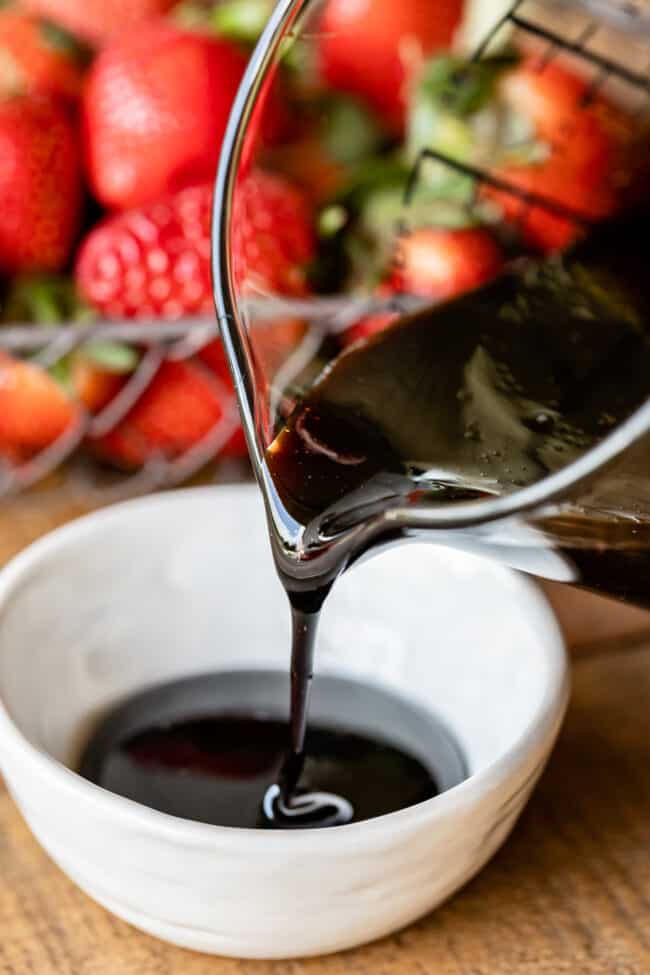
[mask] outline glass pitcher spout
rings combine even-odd
[[[327,2],[283,0],[276,6],[248,67],[227,131],[215,190],[213,266],[216,305],[255,471],[265,499],[278,570],[296,588],[330,584],[339,571],[388,544],[419,539],[486,554],[524,572],[583,586],[650,607],[650,280],[646,272],[650,198],[650,112],[646,68],[650,54],[650,7],[625,4],[531,2],[469,4],[453,33],[405,65],[397,50],[381,50],[386,70],[401,73],[397,125],[377,109],[375,66],[359,64],[333,97],[327,58],[347,53],[342,28],[331,29]],[[241,249],[243,220],[263,190],[292,202],[274,228],[278,253],[295,254],[298,237],[305,248],[281,286],[260,274],[259,255]],[[273,88],[291,85],[306,64],[311,94],[322,85],[319,119],[299,117],[306,90],[294,89],[295,128],[309,135],[279,148],[265,144],[261,120]],[[369,137],[360,157],[349,139],[333,153],[332,127],[340,122],[341,98],[357,122],[369,115],[384,133]],[[311,213],[312,226],[295,228],[297,214]]]

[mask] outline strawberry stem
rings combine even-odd
[[[71,280],[62,276],[42,274],[20,276],[15,278],[10,287],[2,308],[2,319],[6,322],[29,322],[52,324],[73,320],[78,321],[88,320],[89,310],[81,301]]]

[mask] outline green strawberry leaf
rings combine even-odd
[[[72,396],[74,393],[74,385],[72,379],[71,364],[69,356],[58,360],[47,369],[47,372],[68,395]]]
[[[319,106],[323,120],[321,127],[321,137],[325,151],[335,161],[348,165],[358,163],[377,152],[386,138],[378,122],[365,107],[354,99],[342,96],[332,95],[322,100]]]
[[[82,351],[83,357],[104,371],[119,374],[127,374],[133,372],[138,364],[140,354],[131,346],[123,343],[95,340],[84,345]]]
[[[517,55],[507,52],[473,62],[450,56],[437,57],[428,62],[415,89],[410,106],[407,125],[406,156],[413,165],[424,150],[434,149],[452,161],[494,164],[504,142],[512,138],[510,131],[514,124],[498,97],[498,85],[504,73],[517,65]],[[438,194],[456,198],[465,197],[471,189],[471,183],[451,165],[438,162],[427,167],[428,186]]]
[[[84,65],[90,64],[93,54],[89,46],[85,45],[75,36],[57,24],[42,17],[39,21],[39,29],[45,43],[50,47]]]
[[[210,14],[210,26],[221,36],[241,43],[254,44],[259,37],[268,20],[273,8],[273,0],[226,0],[214,7]]]
[[[431,59],[425,67],[419,79],[414,98],[416,102],[425,100],[440,112],[461,118],[465,118],[477,112],[494,98],[497,85],[505,71],[512,69],[518,63],[519,57],[509,50],[493,56],[482,58],[476,61],[446,55]]]
[[[82,302],[77,293],[73,281],[69,278],[61,275],[47,274],[22,275],[13,279],[2,306],[1,317],[3,322],[34,322],[42,324],[54,324],[69,321],[90,321],[94,316],[94,312]]]
[[[398,154],[379,156],[373,156],[349,167],[346,183],[330,203],[340,204],[353,212],[358,212],[364,205],[366,200],[378,190],[397,187],[405,188],[409,177],[409,168]]]

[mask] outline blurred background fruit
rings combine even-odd
[[[329,0],[324,9],[319,25],[320,36],[318,49],[322,74],[328,85],[366,100],[380,115],[391,129],[400,132],[404,125],[410,87],[424,60],[434,52],[448,48],[461,21],[463,7],[462,0],[441,0],[435,3],[424,3],[420,0]]]
[[[14,359],[3,353],[0,357],[0,456],[19,463],[46,448],[64,433],[67,428],[75,421],[78,408],[55,381],[45,372],[34,365]]]
[[[15,490],[42,478],[74,453],[91,470],[145,468],[156,484],[177,483],[216,457],[245,457],[230,378],[214,315],[210,264],[212,185],[229,113],[251,50],[273,7],[272,0],[26,0],[0,8],[0,273],[5,423],[0,445],[0,482]],[[644,128],[603,84],[594,85],[576,58],[559,57],[510,34],[473,59],[477,10],[504,13],[502,1],[323,0],[302,39],[287,45],[258,97],[244,147],[233,206],[231,258],[235,279],[250,309],[251,352],[270,391],[279,373],[276,406],[284,410],[339,350],[390,326],[415,301],[442,301],[487,282],[521,254],[558,252],[572,243],[588,221],[616,211],[635,180],[648,178],[638,147]],[[310,309],[341,299],[351,299],[326,336]],[[33,416],[23,429],[13,421],[24,409]],[[298,362],[288,378],[284,366]]]
[[[177,457],[193,448],[216,427],[227,409],[234,406],[228,390],[210,371],[198,363],[188,361],[178,362],[164,362],[151,383],[122,421],[108,434],[93,441],[92,445],[98,453],[119,466],[127,469],[142,466],[157,454],[167,458]],[[241,454],[245,449],[241,435],[237,432],[222,448],[223,453]]]
[[[177,0],[22,0],[22,6],[27,10],[45,17],[94,45],[100,45],[107,40],[136,26],[146,20],[165,13],[173,7]]]
[[[33,270],[58,270],[67,263],[79,226],[82,189],[77,130],[65,107],[45,95],[15,95],[0,101],[0,206],[2,214],[0,225],[0,270],[9,274]]]
[[[80,94],[83,81],[84,70],[91,53],[75,37],[53,22],[26,12],[14,6],[0,8],[0,94],[5,97],[17,94],[29,94],[36,93],[62,96],[73,99]]]
[[[83,97],[83,129],[88,180],[96,196],[105,206],[121,209],[138,206],[195,182],[213,179],[226,122],[246,64],[245,56],[229,42],[178,29],[165,21],[153,21],[119,37],[102,49],[91,66]]]
[[[212,185],[204,184],[166,195],[153,203],[106,217],[91,230],[80,248],[76,264],[75,276],[80,295],[100,313],[107,317],[177,318],[186,315],[209,313],[213,306],[210,273],[210,230]]]

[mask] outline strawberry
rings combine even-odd
[[[236,190],[233,205],[232,238],[233,268],[236,279],[246,291],[264,294],[271,292],[287,295],[303,295],[309,291],[304,267],[315,257],[315,244],[312,209],[305,194],[281,176],[258,170],[240,183]]]
[[[400,133],[403,128],[406,103],[410,84],[425,56],[435,51],[449,47],[462,14],[463,0],[442,0],[432,3],[414,0],[328,0],[320,20],[318,48],[322,76],[331,87],[357,95],[373,107],[389,127]]]
[[[77,398],[91,414],[100,412],[120,392],[128,377],[137,367],[140,356],[138,351],[133,346],[104,340],[95,340],[85,344],[63,363],[63,375],[74,390]]]
[[[124,32],[146,20],[165,13],[175,4],[177,0],[21,0],[22,6],[29,11],[47,18],[60,25],[72,33],[93,44],[101,44],[117,34]]]
[[[558,60],[545,61],[532,54],[525,58],[515,69],[504,74],[500,84],[500,95],[516,112],[525,117],[533,124],[537,137],[546,143],[555,157],[560,156],[574,165],[583,167],[596,166],[600,175],[611,161],[613,152],[630,137],[630,120],[623,110],[617,107],[602,94],[590,94],[589,81]]]
[[[552,253],[566,248],[577,238],[581,229],[580,219],[596,219],[604,217],[616,209],[615,198],[603,188],[591,187],[589,183],[578,178],[578,173],[561,161],[551,158],[545,162],[526,166],[503,166],[495,175],[509,186],[507,190],[485,185],[481,195],[498,206],[502,219],[516,227],[527,245],[544,253]],[[562,215],[562,209],[558,211],[541,203],[527,203],[520,194],[533,193],[576,214],[577,218]]]
[[[226,408],[230,409],[233,404],[232,393],[200,363],[190,360],[164,362],[151,383],[124,419],[112,432],[94,441],[94,447],[102,457],[125,469],[138,468],[158,454],[169,460],[184,453],[200,442],[221,419]],[[239,430],[225,448],[225,453],[242,452],[242,436]]]
[[[310,134],[295,141],[278,147],[273,152],[270,163],[276,168],[308,193],[315,204],[323,204],[331,200],[345,186],[346,166],[331,158],[325,151],[321,141]]]
[[[597,219],[614,211],[633,178],[630,168],[632,127],[626,112],[590,88],[590,82],[557,59],[549,61],[511,51],[470,62],[450,55],[433,58],[422,69],[410,108],[408,130],[408,154],[412,161],[429,148],[496,178],[479,183],[451,165],[432,164],[419,170],[418,188],[451,199],[472,202],[477,188],[482,199],[497,204],[504,221],[522,226],[524,241],[530,246],[546,252],[565,246],[578,234],[580,223],[563,216],[563,210],[574,210],[580,218]],[[531,197],[540,199],[530,208]]]
[[[110,217],[92,231],[81,247],[75,272],[79,292],[105,316],[173,317],[212,313],[213,303],[209,261],[212,185],[204,184],[172,194],[155,203]],[[212,341],[200,352],[207,369],[197,364],[167,363],[161,370],[143,398],[145,405],[141,413],[139,403],[117,430],[102,440],[99,446],[103,454],[123,466],[139,466],[154,449],[177,455],[200,439],[221,415],[222,396],[215,394],[215,384],[232,395],[232,387],[220,340]],[[302,294],[307,290],[301,265],[313,257],[314,245],[310,208],[303,194],[282,178],[256,170],[239,185],[235,201],[234,265],[241,281],[252,287]],[[302,324],[284,320],[260,329],[262,366],[272,372],[283,350],[297,341]],[[105,404],[106,381],[82,372],[77,385],[80,396],[91,411]],[[225,449],[229,454],[240,455],[247,453],[241,430],[237,431]],[[181,417],[186,401],[190,404],[187,426]]]
[[[171,318],[211,312],[213,307],[210,279],[210,227],[212,187],[205,184],[182,190],[142,207],[107,217],[93,228],[82,244],[77,259],[75,275],[79,293],[103,315],[110,317],[160,317]]]
[[[477,227],[445,228],[422,227],[400,237],[395,256],[395,267],[391,277],[377,288],[375,296],[386,298],[399,293],[405,293],[437,301],[447,300],[479,286],[494,278],[504,266],[500,249],[492,236],[485,230]],[[400,318],[399,313],[392,311],[379,311],[362,318],[347,329],[340,338],[344,346],[367,339],[387,328]]]
[[[44,371],[35,365],[17,360],[4,353],[0,353],[0,458],[16,463],[25,461],[57,440],[76,419],[78,414],[77,409],[55,381]]]
[[[190,184],[213,178],[230,109],[246,64],[244,56],[229,42],[178,29],[170,23],[162,20],[153,22],[120,37],[101,51],[90,70],[83,100],[85,156],[90,183],[100,201],[110,208],[129,208],[138,206]]]
[[[546,156],[527,165],[503,163],[493,174],[516,190],[535,194],[578,213],[588,220],[596,220],[614,212],[627,181],[627,159],[632,133],[630,121],[624,112],[608,101],[603,95],[589,96],[588,81],[555,61],[546,64],[531,56],[518,67],[504,76],[501,85],[501,95],[519,115],[527,118],[534,128],[536,138],[546,146]],[[579,233],[580,224],[541,205],[526,206],[519,194],[485,186],[484,196],[498,204],[505,220],[519,225],[527,245],[546,253],[567,247]]]
[[[73,124],[63,107],[50,98],[35,96],[17,96],[0,102],[0,208],[3,212],[0,227],[0,270],[9,273],[36,270],[57,270],[65,264],[78,229],[82,191],[77,135]]]
[[[378,333],[383,331],[400,318],[398,313],[390,312],[386,312],[366,316],[345,330],[341,337],[341,342],[345,346],[367,339]]]
[[[500,249],[492,236],[484,229],[475,227],[453,228],[423,228],[401,237],[398,243],[394,283],[400,291],[436,300],[446,300],[482,285],[497,275],[503,266],[503,260]]]
[[[74,99],[80,94],[83,77],[83,51],[73,38],[53,23],[10,7],[0,9],[0,95],[27,94],[35,93],[57,95]]]
[[[124,385],[125,379],[123,374],[109,371],[101,368],[82,355],[78,355],[73,358],[71,365],[71,381],[76,397],[89,413],[95,414],[100,412],[114,398]]]
[[[187,188],[141,208],[108,217],[91,231],[80,249],[76,269],[76,282],[81,295],[103,314],[112,317],[168,317],[212,313],[213,305],[210,271],[212,187],[209,183]],[[233,260],[240,282],[245,280],[248,288],[290,294],[304,294],[306,290],[303,266],[313,257],[314,245],[310,208],[303,194],[281,177],[255,170],[239,185],[234,203]]]

